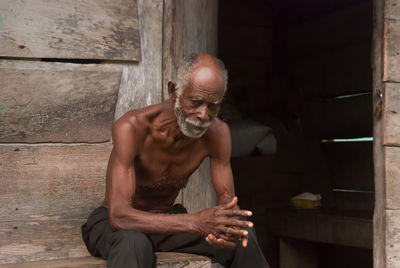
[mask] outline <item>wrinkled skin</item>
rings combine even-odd
[[[227,125],[216,117],[224,94],[224,81],[221,71],[213,58],[205,54],[200,54],[187,86],[179,98],[173,82],[168,82],[169,100],[159,104],[140,109],[130,111],[114,123],[112,130],[113,146],[107,169],[106,192],[103,206],[108,208],[112,227],[117,230],[132,229],[145,233],[162,234],[170,234],[184,232],[204,235],[208,243],[217,248],[233,248],[240,240],[245,247],[247,243],[247,231],[242,229],[254,226],[250,221],[239,220],[239,217],[251,216],[251,212],[239,209],[234,192],[233,178],[230,163],[231,142],[229,129]],[[210,157],[211,181],[218,198],[218,205],[193,214],[164,214],[155,212],[171,209],[180,189],[185,186],[190,176],[206,157]],[[179,125],[177,118],[177,106],[183,123]],[[180,128],[186,127],[184,134]],[[200,127],[208,126],[205,130]]]

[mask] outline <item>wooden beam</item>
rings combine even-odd
[[[373,132],[374,140],[373,146],[374,168],[375,190],[375,203],[373,223],[373,257],[374,267],[386,267],[386,239],[385,232],[386,224],[385,220],[386,216],[385,207],[385,201],[386,197],[385,188],[385,170],[384,166],[385,159],[383,147],[382,122],[381,117],[374,116],[374,128]],[[383,57],[382,59],[384,36],[384,24],[383,20],[384,14],[384,1],[373,1],[373,37],[371,58],[371,62],[373,73],[373,108],[375,112],[379,103],[379,96],[383,91],[382,75],[383,71]]]
[[[83,64],[57,63],[30,61],[18,61],[0,60],[0,87],[2,92],[0,96],[0,142],[12,142],[16,143],[23,142],[31,143],[42,142],[102,142],[110,140],[113,119],[122,70],[122,66],[115,64]]]
[[[113,0],[99,1],[95,0],[75,1],[57,1],[35,0],[23,1],[5,0],[0,2],[1,19],[0,56],[11,57],[38,58],[52,58],[97,59],[136,61],[141,59],[138,13],[136,0]]]

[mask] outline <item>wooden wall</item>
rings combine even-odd
[[[374,146],[375,179],[376,197],[374,223],[374,267],[398,267],[400,263],[399,247],[400,243],[400,237],[398,231],[400,225],[399,200],[399,180],[400,176],[398,167],[399,153],[399,139],[398,116],[397,116],[399,104],[398,94],[399,90],[400,74],[398,65],[399,53],[398,39],[400,31],[399,25],[400,13],[399,9],[400,1],[394,0],[376,1],[374,11],[374,48],[373,52],[374,86],[374,97],[373,102],[376,113],[374,120],[374,135],[375,139]],[[378,112],[382,110],[382,115]]]
[[[0,5],[0,86],[2,93],[0,97],[0,188],[1,197],[0,240],[0,263],[8,263],[87,256],[87,252],[81,240],[80,227],[92,209],[100,205],[104,196],[105,174],[108,159],[112,146],[110,131],[113,122],[129,110],[154,104],[168,98],[164,84],[174,77],[177,65],[182,58],[194,52],[206,52],[216,55],[217,41],[216,25],[218,1],[211,0],[191,1],[136,0],[100,1],[87,0],[76,3],[55,2],[48,5],[46,1],[35,0],[28,2],[3,1]],[[207,160],[195,174],[178,200],[188,207],[190,212],[215,204],[216,199],[209,180],[209,166]]]
[[[106,166],[112,146],[110,132],[113,121],[129,109],[141,107],[162,101],[162,24],[163,0],[145,1],[82,1],[78,3],[53,3],[50,7],[41,0],[27,2],[4,1],[0,4],[1,16],[0,55],[0,87],[2,93],[0,99],[0,184],[2,215],[0,219],[0,263],[4,263],[76,257],[89,255],[81,239],[80,229],[91,210],[100,205],[104,196]]]

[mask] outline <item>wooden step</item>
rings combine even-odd
[[[106,261],[102,259],[89,256],[85,257],[63,259],[42,261],[26,262],[22,263],[4,264],[0,265],[0,268],[106,268]],[[198,255],[181,253],[169,252],[157,252],[157,268],[183,268],[181,267],[189,268],[218,268],[222,266],[207,257]]]

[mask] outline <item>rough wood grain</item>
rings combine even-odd
[[[164,31],[163,44],[163,98],[168,100],[167,81],[173,81],[176,77],[176,70],[181,60],[185,57],[193,53],[205,52],[214,55],[217,53],[217,35],[218,1],[212,0],[166,0],[164,6]],[[187,186],[182,192],[182,200],[185,207],[187,207],[189,212],[194,212],[206,207],[214,205],[216,201],[215,193],[210,183],[209,170],[209,165],[205,162],[200,167],[192,176]]]
[[[74,145],[24,146],[0,145],[0,204],[0,219],[4,221],[52,219],[73,219],[86,218],[93,209],[101,204],[104,197],[105,185],[105,175],[108,159],[111,149],[110,143],[103,145]]]
[[[90,256],[85,257],[78,257],[74,258],[62,259],[42,261],[24,262],[8,264],[0,264],[0,268],[106,268],[106,261],[102,259]]]
[[[387,19],[400,19],[400,1],[398,0],[385,0],[384,3],[384,18]]]
[[[142,54],[143,60],[137,64],[129,64],[124,66],[118,98],[117,107],[115,118],[117,119],[129,110],[143,107],[161,102],[162,98],[162,44],[163,0],[158,0],[150,1],[138,0],[139,10],[139,16],[142,47]]]
[[[400,26],[400,20],[384,19],[384,27],[383,50],[383,81],[396,82],[400,82],[400,71],[398,67],[400,63],[400,31],[398,30]]]
[[[389,145],[400,146],[400,84],[394,83],[385,83],[384,90],[384,99],[383,104],[384,102],[383,113],[383,145]]]
[[[3,0],[0,4],[1,17],[2,21],[0,39],[0,55],[10,57],[53,58],[106,59],[116,60],[137,61],[141,59],[139,25],[136,0],[113,0],[99,1],[95,0],[75,1],[63,1],[33,0],[25,1]]]
[[[386,196],[384,158],[382,127],[382,119],[374,117],[374,128],[373,132],[374,138],[373,152],[374,160],[375,196],[375,204],[373,220],[373,261],[374,267],[386,267],[386,249],[385,242],[386,244],[385,229],[386,225],[385,221],[386,215],[385,216]],[[383,91],[382,75],[383,71],[383,60],[382,56],[383,52],[384,32],[383,33],[384,23],[383,19],[384,15],[384,1],[373,1],[373,37],[371,58],[371,62],[373,73],[373,107],[375,111],[379,98],[379,93]]]
[[[385,147],[385,166],[384,164],[385,170],[385,175],[386,179],[385,190],[386,194],[385,199],[386,209],[400,209],[400,168],[399,164],[400,158],[400,147]]]
[[[0,142],[25,142],[29,143],[42,142],[97,142],[108,141],[110,137],[116,102],[122,71],[122,66],[115,64],[85,64],[57,63],[26,61],[16,61],[0,60],[0,86],[1,90],[0,101]]]
[[[373,146],[372,142],[343,142],[338,143],[323,143],[323,147],[331,178],[332,187],[335,188],[350,190],[355,190],[374,191],[373,154]]]
[[[80,226],[86,221],[83,219],[77,219],[73,220],[55,220],[37,221],[33,220],[27,221],[0,221],[0,263],[7,263],[33,261],[57,259],[60,258],[81,257],[89,255],[83,242],[80,233]]]
[[[384,245],[386,254],[386,263],[385,268],[395,268],[400,267],[400,254],[399,256],[400,248],[400,234],[399,230],[400,214],[400,210],[386,210],[386,218],[385,216],[386,224],[386,230],[385,234],[386,240]]]
[[[65,259],[61,259],[42,261],[37,261],[20,263],[4,264],[0,265],[1,268],[106,268],[106,260],[100,258],[96,258],[91,256],[85,257],[76,257]],[[171,252],[156,252],[157,260],[157,267],[160,268],[216,268],[223,267],[206,257],[192,254],[177,253]]]
[[[176,78],[176,69],[183,58],[188,56],[193,53],[205,52],[216,56],[217,52],[217,37],[218,1],[212,0],[166,0],[164,11],[164,27],[165,31],[163,52],[164,50],[163,65],[163,86],[164,98],[167,99],[168,93],[166,85],[167,82]]]

